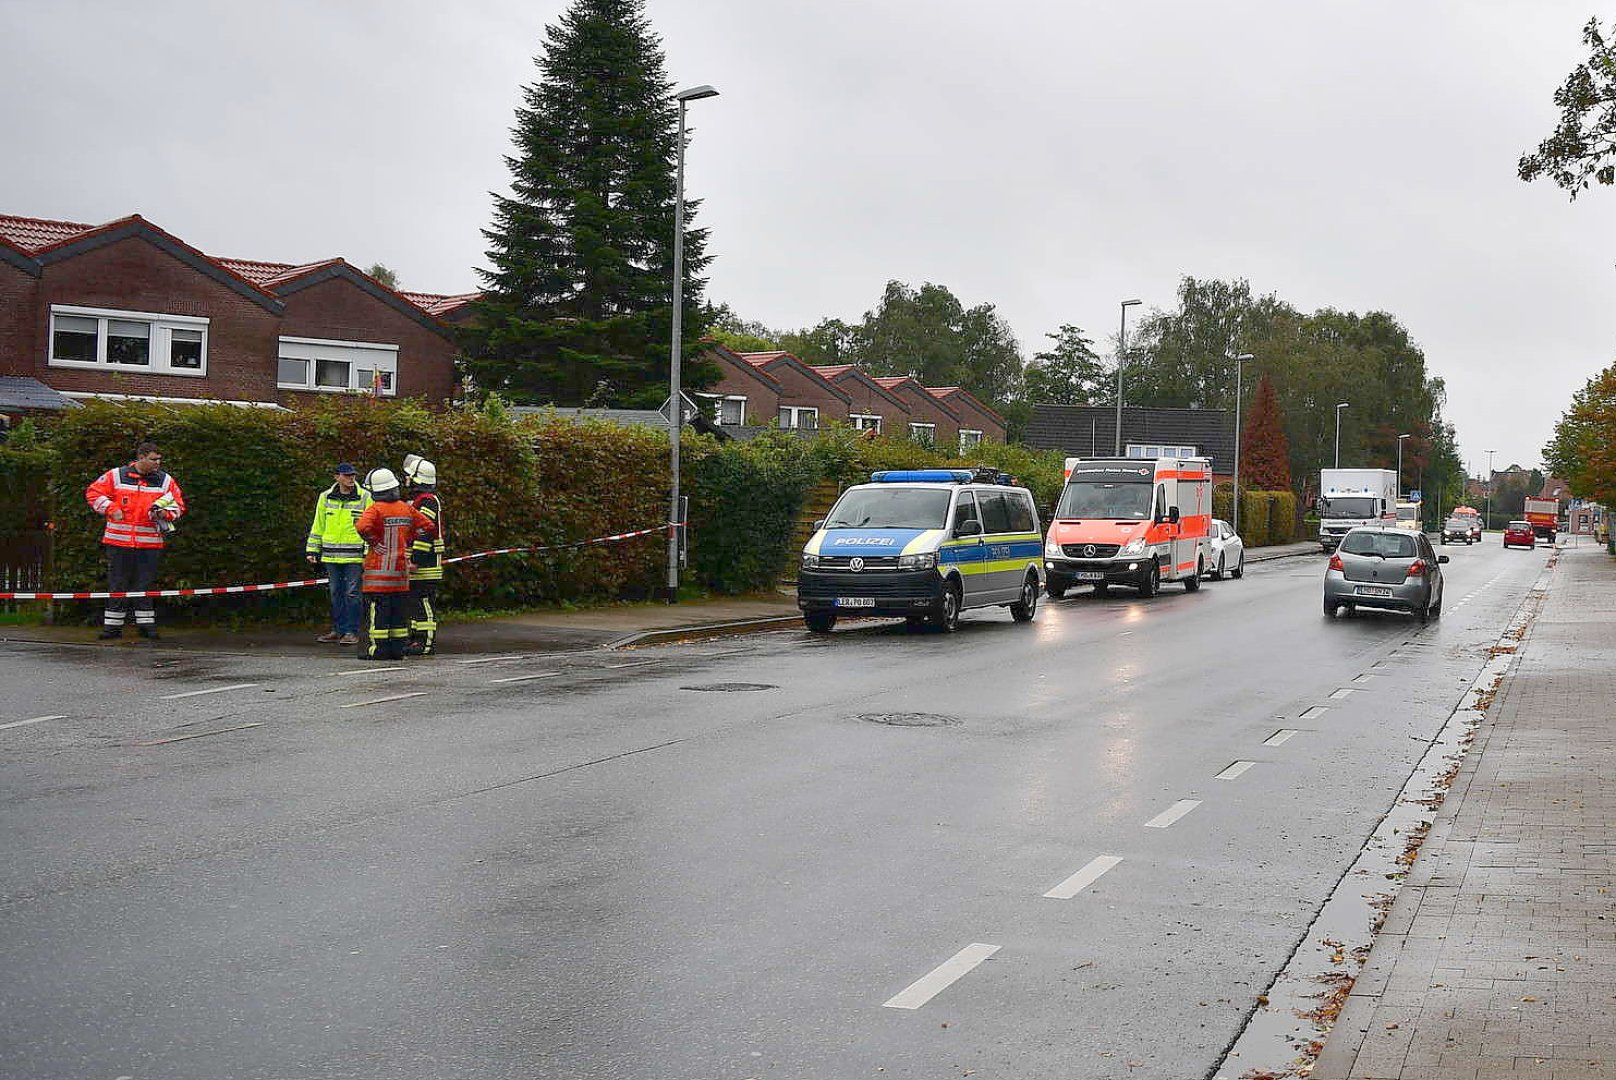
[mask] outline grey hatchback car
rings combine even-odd
[[[1425,534],[1394,527],[1368,526],[1351,529],[1344,537],[1329,562],[1324,581],[1323,608],[1325,616],[1334,616],[1339,608],[1345,608],[1350,615],[1358,606],[1406,611],[1417,615],[1422,622],[1440,617],[1443,594],[1443,577],[1440,565],[1450,561],[1447,555],[1437,555]]]

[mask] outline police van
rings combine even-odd
[[[904,617],[912,627],[929,622],[949,632],[957,629],[962,612],[976,607],[1007,606],[1018,623],[1032,620],[1042,588],[1042,539],[1033,497],[1027,489],[1010,485],[1009,477],[990,469],[928,469],[874,472],[869,483],[850,487],[843,493],[804,548],[798,578],[798,604],[808,630],[822,634],[832,629],[841,614]]]

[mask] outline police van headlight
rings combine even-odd
[[[934,569],[937,564],[937,552],[926,552],[913,554],[900,555],[898,559],[898,569],[903,570],[913,570]]]
[[[1045,545],[1045,555],[1051,557],[1059,557],[1064,555],[1061,544],[1053,540],[1048,540]]]
[[[1147,547],[1147,540],[1143,537],[1137,537],[1130,541],[1121,549],[1120,554],[1124,556],[1136,556],[1144,553]]]
[[[801,557],[801,566],[806,569],[817,569],[820,565],[820,556],[816,554],[803,553]]]

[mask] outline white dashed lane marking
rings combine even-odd
[[[491,680],[491,684],[503,684],[521,682],[560,676],[560,672],[546,672],[541,673],[518,676]]]
[[[462,665],[477,665],[489,663],[524,659],[528,658],[529,654],[510,654],[456,661]]]
[[[66,718],[66,714],[57,714],[38,717],[0,724],[0,730],[4,730],[14,728],[60,719]]]
[[[1044,894],[1044,898],[1069,899],[1096,881],[1103,875],[1122,861],[1122,857],[1108,856],[1097,856],[1082,868]]]
[[[903,1009],[918,1009],[979,965],[999,950],[1000,946],[973,942],[938,967],[883,1003],[883,1007]]]
[[[388,667],[371,667],[333,673],[331,677],[347,677],[359,675],[371,675],[405,670],[404,666],[390,666]]]
[[[1332,692],[1329,697],[1334,700],[1343,700],[1355,693],[1360,692],[1362,688],[1358,687],[1343,687]]]
[[[1314,720],[1319,719],[1326,715],[1329,710],[1329,706],[1313,706],[1304,712],[1299,718],[1303,720]]]
[[[383,697],[360,702],[346,704],[338,707],[348,709],[425,696],[426,692],[411,692]]]
[[[1264,742],[1263,745],[1272,747],[1281,745],[1299,732],[1294,729],[1279,729]]]
[[[1201,805],[1201,800],[1179,800],[1166,810],[1144,823],[1144,827],[1165,829]]]
[[[1216,775],[1214,779],[1225,780],[1232,780],[1237,778],[1252,767],[1256,763],[1252,761],[1240,760],[1232,763],[1224,770]]]
[[[161,696],[160,700],[174,700],[221,693],[257,687],[258,683],[245,683],[204,689]]]

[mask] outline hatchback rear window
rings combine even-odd
[[[1530,523],[1523,521],[1514,521],[1509,523],[1508,528],[1515,531],[1523,531],[1531,528]]]
[[[1414,537],[1405,533],[1354,532],[1349,534],[1341,545],[1342,551],[1354,555],[1377,556],[1388,558],[1412,558],[1416,554]]]

